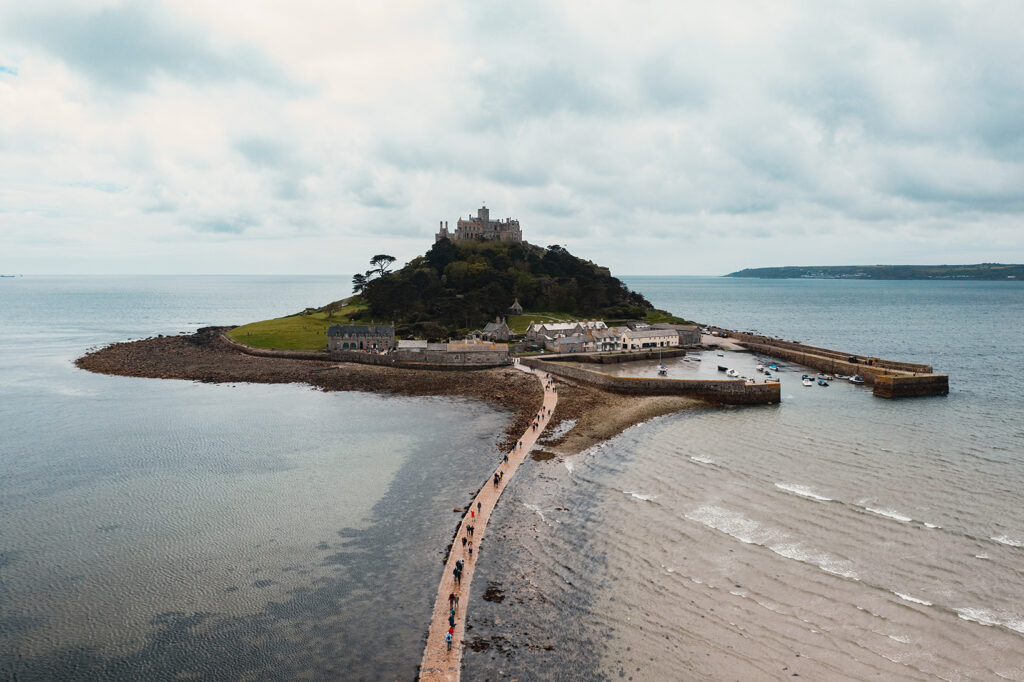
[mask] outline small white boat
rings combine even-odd
[[[858,375],[854,375],[849,378],[849,382],[855,384],[864,384],[865,382],[862,376]]]
[[[764,372],[765,368],[764,369],[764,365],[760,364],[756,366],[756,371],[760,372]]]
[[[735,369],[729,369],[727,373],[728,377],[737,377],[739,376],[739,372]]]
[[[658,368],[658,374],[662,376],[666,376],[667,374],[667,368],[665,365],[661,364]]]
[[[805,377],[802,381],[803,386],[808,387],[813,386],[814,382],[810,379]]]
[[[834,376],[836,377],[835,378],[839,380],[848,380],[850,377],[848,375],[838,374]]]

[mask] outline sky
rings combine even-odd
[[[88,1],[0,0],[0,274],[342,274],[364,270],[371,255],[388,252],[403,263],[429,249],[440,220],[453,224],[486,203],[493,217],[516,217],[531,244],[559,244],[620,274],[720,275],[751,266],[1024,262],[1024,5],[1018,1],[681,1],[340,2]]]

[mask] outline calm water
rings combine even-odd
[[[1024,373],[1015,370],[1024,355],[1024,286],[1008,283],[783,281],[637,277],[627,281],[659,306],[690,319],[757,331],[834,348],[932,364],[950,375],[950,396],[892,401],[874,398],[868,389],[847,384],[803,388],[797,365],[783,368],[783,404],[757,408],[710,409],[660,418],[567,461],[537,462],[522,470],[495,518],[498,541],[484,552],[473,589],[475,650],[465,665],[486,678],[538,675],[556,679],[757,679],[799,676],[812,679],[1024,679]],[[713,374],[719,362],[754,376],[755,355],[707,352],[700,364],[666,360],[671,376]],[[480,600],[488,586],[503,591],[503,601]]]
[[[797,366],[783,369],[783,404],[760,408],[708,409],[660,418],[567,461],[530,462],[516,477],[497,511],[473,588],[467,667],[473,679],[722,679],[788,678],[796,672],[806,679],[1024,679],[1024,374],[1015,370],[1024,354],[1024,287],[1002,283],[766,281],[701,278],[629,278],[656,304],[688,318],[903,360],[928,362],[951,375],[949,397],[885,401],[854,385],[802,388]],[[412,679],[441,562],[456,521],[452,511],[485,479],[508,414],[470,403],[314,391],[301,386],[212,385],[91,375],[71,365],[85,349],[111,341],[275,316],[334,299],[348,290],[348,278],[123,278],[0,279],[0,679]],[[712,372],[718,363],[751,369],[755,356],[709,352],[702,363],[667,362],[673,374]]]
[[[0,679],[36,680],[285,679],[413,679],[444,552],[457,520],[451,508],[466,502],[495,464],[495,441],[509,415],[477,404],[441,399],[405,399],[353,393],[322,393],[300,385],[219,385],[99,376],[76,369],[71,362],[87,348],[126,338],[191,331],[199,326],[268,318],[340,297],[349,289],[347,278],[29,278],[0,281],[0,577]]]

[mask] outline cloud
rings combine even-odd
[[[295,84],[264,50],[242,43],[220,43],[199,26],[189,24],[154,3],[137,1],[91,9],[74,4],[60,7],[58,11],[46,7],[15,13],[10,19],[9,38],[41,48],[64,62],[68,68],[83,74],[95,83],[117,90],[135,91],[149,89],[158,78],[165,77],[197,83],[220,83],[240,80],[283,90],[294,88]]]
[[[384,250],[406,261],[428,248],[439,219],[453,222],[486,199],[495,215],[520,218],[526,238],[538,244],[561,243],[617,272],[711,274],[787,262],[912,261],[918,259],[1024,260],[1024,70],[1024,45],[1017,2],[960,3],[953,0],[890,2],[677,3],[548,3],[530,0],[438,6],[400,0],[384,5],[253,5],[238,13],[196,0],[162,4],[84,0],[77,2],[10,3],[0,11],[3,45],[0,73],[0,251],[60,271],[83,271],[95,261],[134,272],[145,253],[171,272],[222,267],[243,271],[360,271],[367,256]],[[46,259],[30,248],[42,234],[47,241]],[[197,243],[208,257],[191,259]]]

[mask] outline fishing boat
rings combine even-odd
[[[863,384],[866,382],[861,375],[854,375],[849,378],[849,382],[855,384]]]
[[[777,364],[774,364],[774,363],[770,365],[767,368],[773,371],[778,371],[779,368],[778,368]]]
[[[720,365],[718,365],[717,369],[721,372],[727,372],[728,370],[728,368],[724,366]]]
[[[817,382],[818,385],[827,387],[830,384],[824,379],[819,379]]]
[[[803,378],[802,381],[803,386],[807,387],[814,386],[813,381],[809,378]]]
[[[841,374],[837,374],[836,373],[835,378],[839,380],[849,380],[850,376]]]
[[[729,369],[727,373],[728,376],[733,377],[737,377],[739,376],[739,372],[737,370],[733,369]]]

